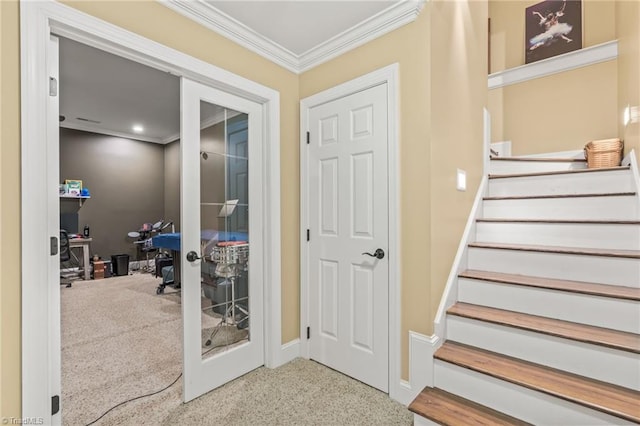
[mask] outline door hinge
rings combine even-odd
[[[307,339],[310,339],[310,327],[307,327],[306,331],[307,333]]]
[[[310,241],[310,231],[311,230],[307,229],[307,236],[306,234],[307,241]]]
[[[306,140],[307,144],[310,144],[310,133],[308,130],[306,133]]]
[[[57,96],[58,92],[58,84],[57,79],[53,77],[49,77],[49,95],[53,97]]]
[[[51,415],[53,415],[57,414],[60,410],[60,399],[59,395],[56,395],[51,398],[52,402],[52,411]]]
[[[52,256],[56,256],[54,255],[58,254],[58,239],[56,236],[52,236],[51,238],[50,236],[50,255]]]

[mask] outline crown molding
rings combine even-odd
[[[400,27],[414,21],[418,16],[427,0],[404,0],[393,5],[364,21],[324,42],[300,55],[297,55],[279,44],[267,38],[218,9],[202,0],[160,0],[161,4],[202,25],[275,63],[294,73],[299,74]]]
[[[616,59],[618,55],[618,41],[614,40],[608,42],[570,52],[539,61],[498,72],[490,74],[488,78],[488,86],[489,90],[523,82],[578,68]]]
[[[307,71],[344,53],[414,21],[418,16],[423,8],[426,0],[420,0],[416,1],[406,0],[397,3],[309,50],[299,56],[298,73]]]
[[[299,59],[294,53],[265,37],[223,12],[202,0],[162,0],[161,4],[204,26],[254,52],[297,74]]]

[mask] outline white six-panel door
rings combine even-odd
[[[309,181],[308,193],[309,201],[309,305],[310,327],[309,353],[311,358],[381,390],[388,392],[389,272],[387,255],[380,259],[363,254],[388,249],[389,231],[388,217],[387,120],[387,86],[383,84],[309,109],[310,142],[308,159]]]

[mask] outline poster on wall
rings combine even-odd
[[[525,52],[525,63],[530,63],[562,54],[582,48],[582,0],[546,0],[526,8],[525,27],[526,31]]]

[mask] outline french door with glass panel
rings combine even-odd
[[[188,401],[264,364],[263,304],[262,219],[260,212],[263,200],[260,179],[262,175],[262,107],[258,104],[187,79],[181,78],[181,244],[180,259],[182,288],[184,401]]]

